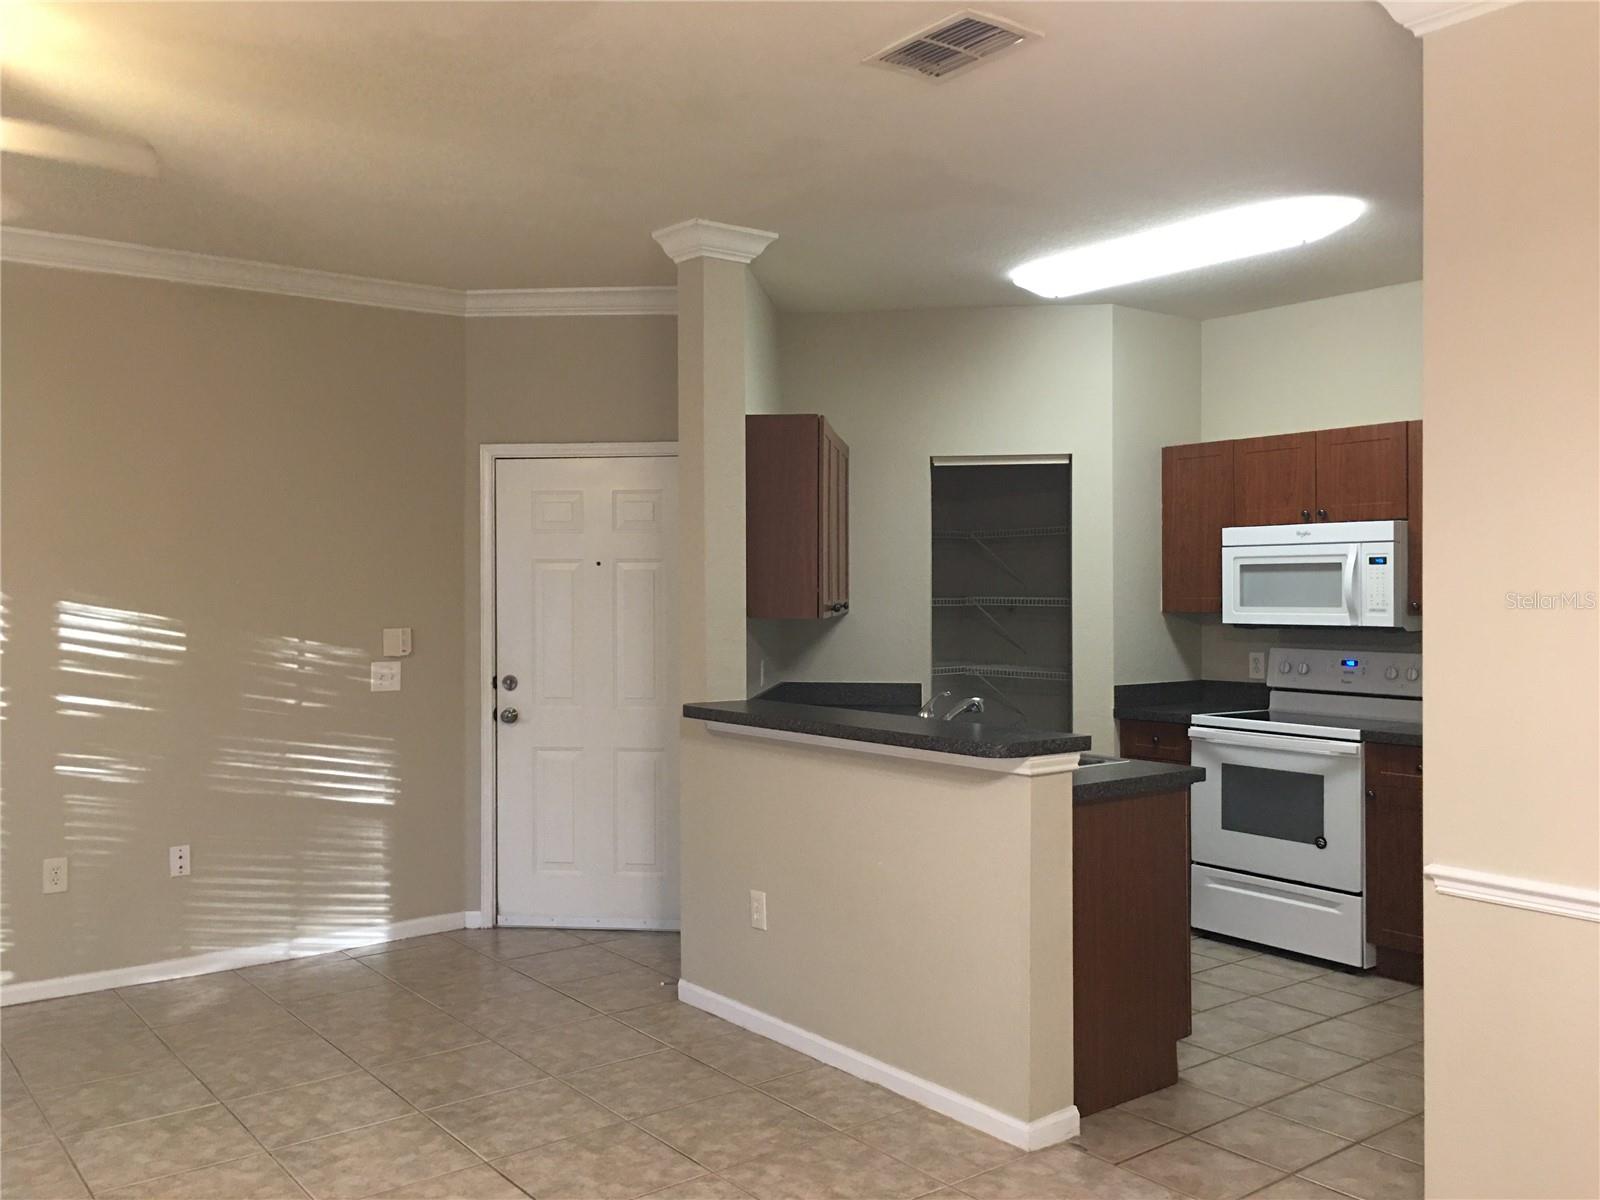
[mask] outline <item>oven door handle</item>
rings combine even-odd
[[[1222,745],[1331,756],[1359,756],[1361,749],[1359,742],[1339,741],[1193,726],[1188,731],[1189,739]]]

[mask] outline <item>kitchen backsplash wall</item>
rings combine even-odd
[[[1277,647],[1295,647],[1402,652],[1421,652],[1422,633],[1401,630],[1239,627],[1224,625],[1214,618],[1208,618],[1201,632],[1203,675],[1207,679],[1249,680],[1249,654],[1254,651],[1264,652]]]

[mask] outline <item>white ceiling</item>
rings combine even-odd
[[[1294,193],[1341,192],[1369,200],[1368,216],[1316,246],[1086,297],[1197,317],[1219,316],[1421,277],[1421,44],[1374,3],[977,3],[1044,36],[966,74],[935,85],[859,62],[866,55],[963,7],[960,3],[265,3],[5,5],[4,112],[137,137],[153,145],[163,166],[157,180],[5,156],[6,222],[21,226],[461,289],[670,284],[674,271],[649,232],[692,215],[778,231],[756,268],[780,308],[825,310],[1034,303],[1004,278],[1005,269],[1038,254],[1238,202]]]

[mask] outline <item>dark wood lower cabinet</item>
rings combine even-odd
[[[1084,1116],[1177,1082],[1176,1044],[1189,1028],[1188,789],[1180,791],[1083,803],[1074,807],[1074,1019],[1075,1103]]]
[[[1418,747],[1371,744],[1365,747],[1365,828],[1367,871],[1366,909],[1368,938],[1378,949],[1377,973],[1415,983],[1421,983],[1423,932],[1422,752]]]
[[[1134,720],[1122,720],[1118,722],[1120,753],[1122,757],[1182,764],[1189,764],[1191,760],[1191,744],[1185,724]]]

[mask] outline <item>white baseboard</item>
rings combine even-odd
[[[502,927],[651,931],[678,931],[682,922],[677,918],[633,917],[600,918],[574,915],[555,915],[500,913],[497,924]]]
[[[859,1078],[875,1083],[959,1122],[1024,1150],[1037,1150],[1066,1141],[1079,1133],[1079,1115],[1076,1106],[1069,1106],[1030,1122],[1013,1116],[960,1093],[683,979],[679,981],[678,994],[680,1001],[727,1020]]]
[[[308,935],[280,942],[220,950],[145,964],[19,983],[0,983],[0,1006],[5,1006],[167,980],[320,954],[352,947],[464,928],[466,913],[454,912],[352,929]]]
[[[464,928],[469,929],[481,929],[487,927],[482,911],[468,911],[463,914],[464,924]]]

